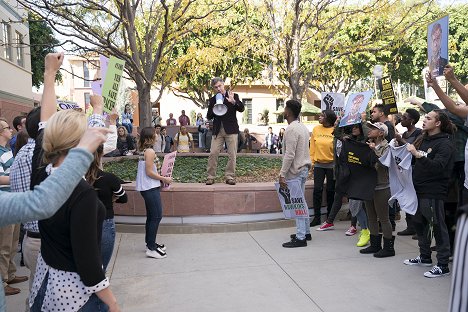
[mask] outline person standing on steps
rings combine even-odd
[[[279,179],[280,188],[284,189],[287,188],[286,180],[296,179],[300,179],[303,193],[305,190],[305,185],[309,171],[312,165],[309,153],[309,132],[305,125],[298,120],[302,105],[297,100],[290,100],[286,102],[284,113],[284,119],[288,122],[288,126],[284,134],[284,140],[283,145],[284,155],[280,172]],[[281,245],[286,248],[304,247],[307,246],[307,240],[311,240],[310,228],[309,223],[309,218],[296,218],[296,233],[290,236],[291,240]]]
[[[224,99],[223,103],[227,108],[226,114],[220,116],[216,115],[213,110],[216,103],[216,96],[210,97],[208,106],[207,119],[209,120],[213,119],[213,128],[210,155],[208,160],[206,185],[213,185],[215,180],[219,154],[225,143],[227,146],[229,159],[225,171],[225,178],[226,184],[232,185],[236,184],[235,176],[236,160],[236,156],[238,144],[238,139],[239,127],[236,115],[237,112],[243,112],[245,108],[243,103],[237,94],[230,91],[226,91],[223,79],[216,77],[211,80],[211,85],[214,91],[223,95]]]

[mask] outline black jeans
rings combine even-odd
[[[325,178],[327,182],[326,186],[327,202],[327,216],[330,212],[334,201],[335,191],[335,182],[333,172],[333,168],[322,168],[314,166],[314,188],[313,195],[314,215],[319,217],[321,214],[320,210],[322,205],[323,190]]]
[[[444,204],[443,200],[435,199],[418,198],[418,208],[416,214],[412,219],[418,238],[418,242],[421,258],[426,259],[431,259],[431,251],[430,247],[432,239],[431,228],[431,222],[432,224],[432,232],[436,241],[437,259],[439,266],[447,266],[449,262],[450,253],[449,234],[444,220],[445,218]]]

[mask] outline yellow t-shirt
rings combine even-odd
[[[332,163],[334,159],[334,154],[333,146],[334,134],[333,136],[334,127],[329,127],[327,128],[322,125],[319,125],[314,127],[311,134],[310,145],[310,154],[311,160],[314,165],[315,162],[322,163]]]
[[[190,152],[190,142],[193,141],[192,135],[189,133],[188,133],[185,135],[184,135],[179,132],[179,133],[176,134],[175,139],[177,142],[178,140],[177,151],[179,153],[186,153]]]

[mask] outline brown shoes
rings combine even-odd
[[[206,181],[206,185],[210,185],[214,184],[214,179],[208,178]]]
[[[7,284],[4,288],[5,294],[7,296],[19,294],[22,291],[18,288],[15,288],[8,285]]]
[[[235,185],[236,183],[237,182],[233,179],[227,179],[226,182],[226,184],[231,185]]]
[[[6,283],[9,284],[15,284],[24,282],[28,280],[28,277],[26,276],[16,276],[12,279],[7,281]]]

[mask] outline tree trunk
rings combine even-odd
[[[139,110],[139,116],[140,128],[147,127],[151,127],[151,105],[150,96],[151,84],[140,81],[136,78],[136,83],[138,92],[138,96],[139,104],[138,102]]]

